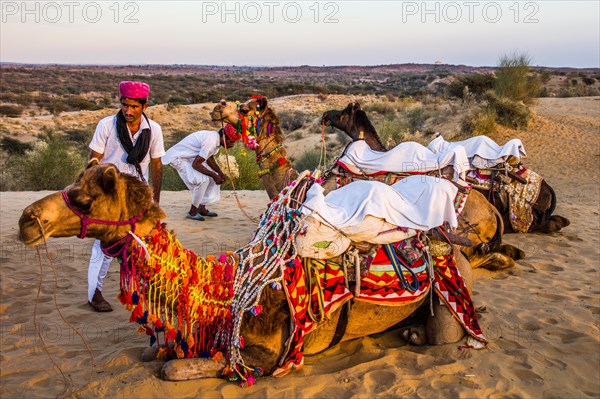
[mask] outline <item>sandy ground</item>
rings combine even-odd
[[[507,236],[506,241],[524,248],[528,256],[513,269],[495,273],[478,271],[473,295],[476,306],[485,308],[479,318],[491,345],[485,351],[461,350],[455,345],[414,347],[406,344],[395,330],[342,344],[306,360],[305,368],[279,379],[261,378],[255,386],[244,389],[219,379],[173,383],[158,379],[159,361],[142,363],[139,355],[148,342],[144,336],[138,336],[126,310],[117,303],[118,267],[114,262],[104,288],[116,311],[104,315],[92,312],[86,303],[87,266],[92,240],[52,239],[39,261],[35,249],[23,247],[16,239],[17,221],[24,206],[49,192],[1,192],[0,346],[0,398],[56,397],[66,388],[60,373],[47,356],[48,352],[69,382],[68,395],[78,398],[164,397],[179,398],[197,397],[344,398],[401,397],[414,398],[453,397],[468,398],[598,398],[600,394],[600,302],[599,243],[600,103],[598,98],[577,99],[543,99],[538,105],[536,118],[527,131],[504,131],[494,137],[501,143],[514,136],[522,139],[529,155],[527,163],[546,178],[555,189],[560,200],[556,212],[571,219],[572,225],[552,236],[531,234]],[[189,192],[163,192],[162,204],[169,215],[167,221],[185,245],[204,255],[237,248],[248,241],[256,223],[243,216],[231,192],[224,192],[221,201],[211,208],[221,216],[203,223],[184,219]],[[268,202],[266,193],[244,191],[237,194],[246,211],[257,218]],[[67,323],[84,337],[86,345]],[[37,336],[35,320],[42,339]]]

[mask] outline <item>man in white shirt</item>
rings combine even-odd
[[[187,217],[195,220],[204,221],[204,216],[217,217],[217,213],[207,210],[206,205],[217,202],[220,198],[220,186],[227,179],[214,158],[221,146],[232,147],[241,136],[232,125],[227,124],[218,132],[205,130],[192,133],[169,149],[161,160],[164,165],[170,164],[175,169],[192,194],[192,202]]]
[[[151,175],[154,202],[159,203],[162,180],[162,170],[161,157],[165,154],[162,131],[160,125],[148,118],[144,113],[148,106],[147,100],[150,88],[146,83],[125,81],[120,83],[119,88],[122,108],[117,114],[103,119],[98,123],[93,137],[89,145],[90,151],[90,159],[95,158],[101,163],[114,163],[121,172],[135,176],[147,183],[150,169]],[[112,307],[102,296],[103,281],[107,274],[112,257],[105,255],[102,251],[100,241],[96,240],[93,246],[88,272],[88,302],[97,311],[101,312],[112,311]]]

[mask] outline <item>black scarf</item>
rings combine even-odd
[[[118,136],[120,142],[127,154],[127,162],[135,166],[141,180],[145,181],[144,175],[143,175],[140,164],[146,156],[149,149],[151,137],[151,129],[147,128],[143,129],[134,146],[126,123],[125,117],[120,110],[117,114],[117,119],[116,123]],[[146,115],[144,113],[143,116],[146,120],[149,127],[151,126]]]

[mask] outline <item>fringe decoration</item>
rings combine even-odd
[[[225,345],[232,322],[230,307],[233,296],[233,267],[229,256],[203,258],[184,248],[181,244],[166,228],[164,224],[158,223],[151,233],[143,239],[143,243],[133,239],[130,245],[130,255],[121,262],[121,288],[118,298],[132,313],[129,321],[139,323],[139,332],[149,334],[151,345],[157,342],[159,346],[158,357],[164,359],[198,357],[202,354]]]

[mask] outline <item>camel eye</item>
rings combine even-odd
[[[68,192],[68,196],[69,200],[74,207],[84,212],[89,211],[91,206],[92,201],[92,197],[86,194],[80,189],[75,189]]]

